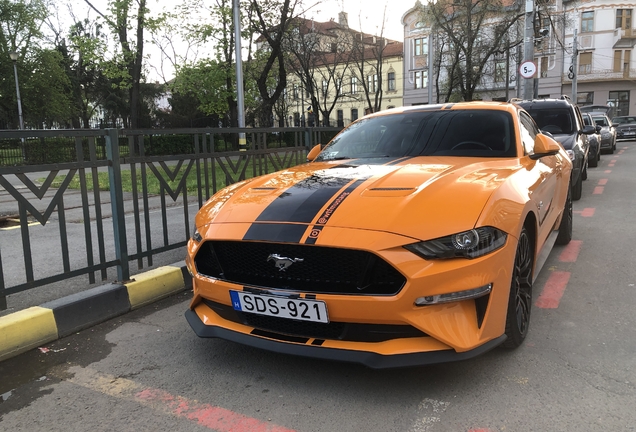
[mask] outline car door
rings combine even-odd
[[[529,197],[537,215],[539,230],[537,250],[541,249],[559,215],[558,204],[562,202],[564,198],[560,196],[562,192],[557,188],[559,177],[563,175],[563,160],[558,156],[546,156],[534,161],[529,173],[532,180],[529,189]],[[526,153],[530,155],[534,152],[534,140],[539,131],[533,119],[524,112],[520,112],[520,127]]]

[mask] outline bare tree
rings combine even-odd
[[[467,102],[474,99],[477,87],[481,84],[485,74],[489,71],[489,65],[493,60],[495,54],[508,44],[508,34],[524,15],[518,8],[518,4],[504,0],[441,0],[435,3],[430,3],[423,8],[423,17],[431,26],[437,37],[438,45],[445,48],[440,59],[438,74],[443,70],[446,83],[437,84],[446,102],[451,100],[454,93]]]

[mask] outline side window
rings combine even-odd
[[[577,119],[578,119],[576,127],[577,127],[577,131],[579,131],[583,128],[582,127],[584,124],[582,117],[582,115],[578,106],[574,106],[576,113]]]
[[[535,138],[539,131],[538,130],[535,123],[532,119],[528,114],[524,112],[520,112],[520,127],[522,144],[524,149],[524,155],[530,155],[534,154],[534,142]]]

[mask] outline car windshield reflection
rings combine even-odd
[[[330,142],[315,160],[320,161],[365,158],[376,158],[420,156],[512,157],[516,155],[513,121],[512,117],[508,112],[488,110],[430,110],[374,116],[361,119],[344,130]]]

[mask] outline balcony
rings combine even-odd
[[[618,48],[619,47],[634,47],[634,39],[636,39],[636,30],[632,29],[628,29],[616,28],[614,31],[613,46]]]
[[[602,70],[598,69],[587,73],[579,73],[577,77],[577,83],[586,82],[595,82],[618,81],[636,78],[636,69],[628,69],[621,71],[615,71],[612,69],[606,69]],[[569,84],[573,81],[568,78],[568,74],[562,74],[562,84]]]

